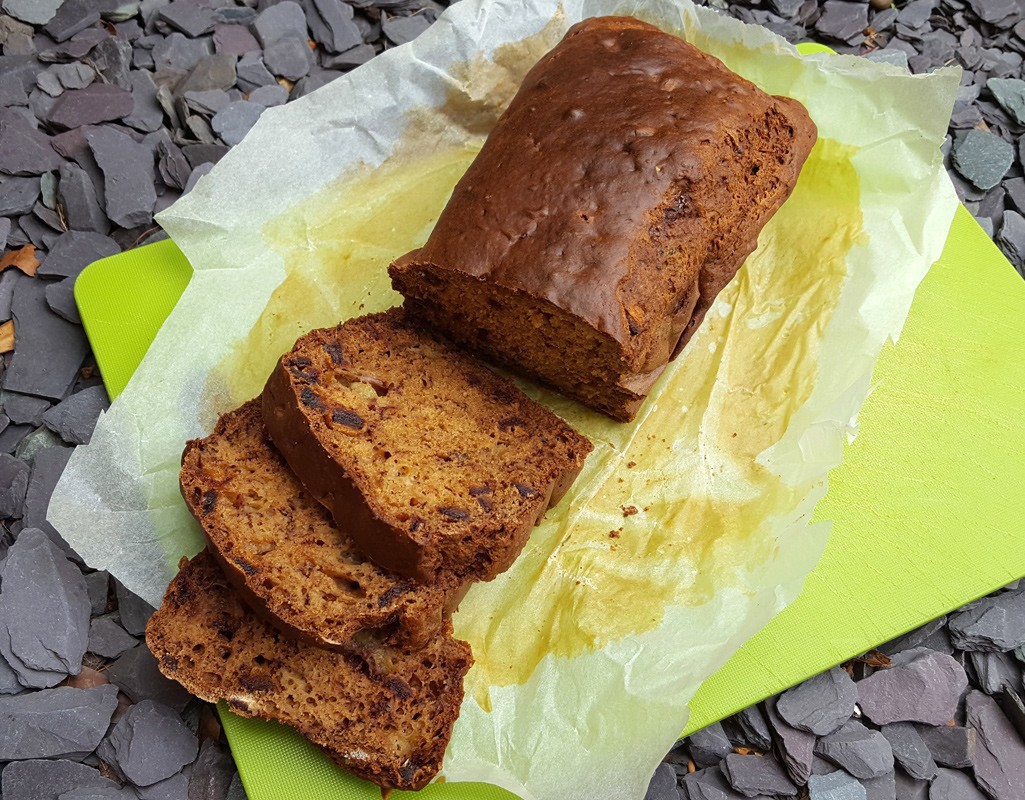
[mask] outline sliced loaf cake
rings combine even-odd
[[[422,647],[442,628],[445,611],[451,611],[463,594],[464,582],[445,572],[429,586],[379,568],[358,551],[352,539],[335,526],[328,511],[311,496],[266,438],[258,400],[254,400],[221,417],[211,436],[188,442],[183,455],[180,484],[186,503],[200,524],[228,578],[255,610],[268,612],[272,622],[316,644],[354,650],[377,643]]]
[[[241,715],[273,719],[292,726],[324,750],[337,764],[385,788],[419,789],[438,772],[463,696],[462,680],[472,661],[468,645],[453,638],[448,629],[419,651],[384,648],[369,649],[363,658],[294,641],[255,615],[241,602],[210,554],[206,550],[189,562],[183,559],[179,573],[169,586],[163,604],[147,625],[146,640],[162,672],[199,697],[212,702],[224,700],[232,711]]]
[[[359,549],[381,566],[429,583],[446,572],[487,581],[508,568],[523,547],[533,525],[561,498],[579,472],[592,445],[551,412],[469,357],[409,322],[400,308],[355,319],[333,329],[311,331],[275,367],[263,393],[263,418],[272,441],[307,488],[331,510],[338,526],[355,540]]]

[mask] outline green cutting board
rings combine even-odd
[[[809,577],[799,598],[743,647],[697,692],[687,732],[699,729],[1025,575],[1025,498],[1019,483],[1025,444],[1025,284],[963,207],[957,212],[944,252],[919,288],[900,342],[884,348],[873,377],[874,388],[859,416],[860,435],[845,450],[843,464],[831,473],[828,494],[816,509],[816,518],[833,520],[833,532],[823,559]],[[191,276],[191,267],[176,246],[167,240],[94,263],[83,272],[74,288],[84,325],[111,397],[120,393]],[[221,717],[250,800],[372,800],[380,797],[379,790],[342,772],[294,732],[275,724],[238,718],[221,708]],[[487,800],[513,797],[494,786],[464,784],[431,786],[418,795],[425,800]]]

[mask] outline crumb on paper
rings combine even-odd
[[[635,515],[639,513],[639,509],[634,505],[625,505],[621,507],[624,518]]]

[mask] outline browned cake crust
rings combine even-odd
[[[312,331],[300,339],[274,370],[263,393],[263,417],[271,439],[312,494],[332,510],[335,521],[377,564],[430,584],[444,571],[486,581],[508,568],[520,552],[532,528],[551,504],[558,502],[580,470],[591,444],[556,416],[471,358],[407,322],[401,309],[351,320],[334,329]]]
[[[758,233],[791,192],[816,136],[816,128],[798,101],[768,95],[683,40],[629,17],[602,17],[580,22],[533,68],[456,189],[424,247],[395,261],[389,272],[411,311],[459,342],[540,379],[616,419],[631,420],[663,368],[691,336],[719,291],[727,284],[756,245]]]
[[[224,572],[257,612],[265,612],[269,621],[316,644],[353,650],[377,642],[422,647],[442,628],[445,613],[452,610],[464,592],[464,582],[444,572],[436,583],[427,586],[377,567],[356,549],[355,543],[335,526],[328,511],[305,490],[266,437],[258,399],[222,416],[210,436],[186,443],[179,482],[187,505],[200,524]]]
[[[188,563],[183,558],[179,574],[170,584],[162,605],[147,624],[146,640],[162,672],[199,697],[211,702],[225,700],[232,711],[245,716],[272,719],[291,725],[324,750],[337,764],[385,788],[420,789],[438,772],[463,696],[462,680],[472,662],[468,645],[451,637],[450,628],[419,652],[376,647],[363,658],[296,642],[253,614],[237,597],[211,555],[205,550]]]

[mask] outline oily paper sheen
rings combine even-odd
[[[50,519],[91,566],[103,567],[156,604],[181,557],[202,547],[201,537],[177,494],[177,470],[184,440],[208,433],[218,415],[259,392],[275,360],[304,331],[399,303],[386,278],[387,262],[424,241],[453,187],[528,69],[575,21],[598,14],[634,14],[696,44],[770,92],[792,95],[807,105],[821,135],[791,199],[765,228],[758,249],[722,295],[683,354],[668,368],[634,423],[620,425],[528,383],[523,387],[592,439],[596,448],[572,491],[535,531],[522,556],[505,575],[471,590],[455,618],[456,634],[471,642],[476,661],[443,769],[446,781],[488,780],[527,798],[642,798],[650,773],[686,723],[689,702],[700,683],[793,598],[825,547],[829,525],[808,523],[868,389],[872,368],[885,340],[898,336],[918,283],[940,252],[956,203],[938,152],[960,77],[954,68],[925,77],[851,57],[801,57],[779,37],[682,1],[463,0],[411,45],[395,49],[296,103],[268,110],[247,138],[160,219],[197,271],[130,384],[99,423],[90,445],[77,449],[50,505]]]

